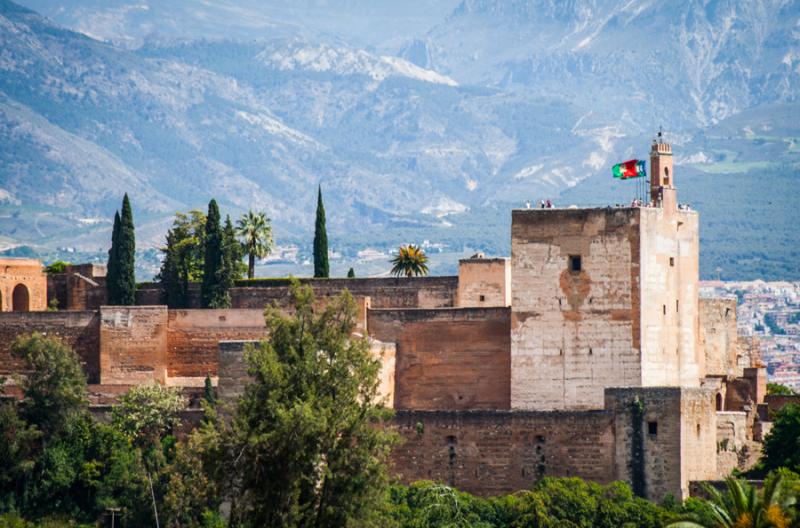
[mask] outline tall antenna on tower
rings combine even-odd
[[[659,126],[659,130],[657,136],[659,145],[663,143],[663,131],[661,126]]]

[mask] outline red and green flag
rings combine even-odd
[[[617,164],[612,167],[612,173],[614,178],[625,180],[628,179],[637,178],[646,176],[646,161],[634,159]]]

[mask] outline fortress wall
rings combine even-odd
[[[534,410],[577,409],[599,409],[603,407],[603,388],[613,386],[641,386],[639,307],[639,208],[603,208],[599,209],[548,209],[514,210],[512,214],[512,239],[511,400],[512,408]],[[570,256],[580,256],[582,269],[578,272],[570,269]]]
[[[737,361],[737,342],[738,344],[736,313],[737,302],[735,298],[700,298],[698,307],[699,313],[699,342],[700,352],[704,354],[705,370],[705,375],[728,376],[742,377],[743,370]]]
[[[511,283],[510,260],[505,258],[473,258],[459,260],[458,291],[456,306],[461,307],[482,307],[511,306]]]
[[[18,312],[0,313],[0,377],[22,372],[22,365],[19,360],[11,356],[10,347],[17,336],[38,332],[51,336],[58,336],[77,353],[83,365],[90,383],[98,382],[100,369],[99,348],[99,315],[95,312],[67,312],[63,311],[53,312],[44,311],[40,312]]]
[[[716,441],[717,437],[716,414],[714,410],[714,391],[710,389],[670,387],[649,387],[645,388],[610,388],[605,391],[606,409],[615,414],[615,461],[617,478],[635,484],[637,472],[642,476],[641,486],[646,497],[659,502],[669,493],[680,500],[688,497],[690,480],[709,480],[716,475]]]
[[[167,343],[168,311],[166,306],[139,306],[133,307],[105,306],[100,309],[100,383],[105,384],[137,384],[155,380],[165,383],[167,376]]]
[[[396,344],[395,357],[396,361],[394,403],[397,409],[453,410],[458,409],[510,409],[510,340],[509,335],[510,313],[509,308],[467,308],[461,309],[418,310],[369,310],[368,315],[368,326],[371,337]]]
[[[47,279],[40,261],[33,259],[11,258],[0,258],[0,312],[21,311],[43,311],[47,309]],[[28,295],[26,305],[14,307],[14,291],[17,286],[21,286],[22,290]]]
[[[328,297],[337,295],[347,288],[354,297],[370,297],[372,308],[435,308],[455,306],[458,287],[458,276],[440,276],[438,277],[396,278],[366,278],[300,279],[301,283],[311,285],[317,297]],[[281,307],[287,305],[289,290],[288,281],[276,280],[263,282],[252,286],[238,286],[230,289],[232,308],[244,308],[261,309],[274,303]],[[137,291],[137,305],[161,304],[160,291],[153,284]],[[190,304],[192,308],[200,308],[199,285],[194,284],[190,289]]]
[[[256,309],[212,309],[208,310],[168,310],[167,347],[166,357],[167,365],[167,376],[171,378],[197,378],[193,379],[182,379],[182,384],[203,384],[206,375],[216,376],[218,371],[218,345],[220,341],[259,339],[264,337],[266,331],[263,311]]]
[[[394,420],[396,429],[405,441],[396,448],[392,456],[393,470],[406,484],[421,479],[441,481],[465,491],[483,496],[504,494],[529,488],[543,476],[576,476],[603,483],[614,481],[614,416],[604,411],[555,412],[485,411],[445,412],[398,411]]]
[[[704,370],[704,355],[700,353],[698,345],[698,305],[699,247],[698,214],[692,211],[671,211],[659,208],[640,208],[641,234],[640,238],[642,319],[641,335],[642,351],[642,386],[698,386]]]

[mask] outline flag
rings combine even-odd
[[[639,160],[633,159],[617,164],[612,167],[612,174],[614,178],[621,179],[629,179],[642,177],[646,176],[646,162],[643,160]]]

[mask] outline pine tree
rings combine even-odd
[[[118,297],[118,279],[119,275],[118,252],[118,243],[120,227],[120,218],[119,211],[115,211],[114,221],[112,229],[111,246],[108,252],[109,258],[108,258],[106,278],[107,292],[107,304],[113,304]]]
[[[118,280],[117,300],[116,304],[130,306],[135,304],[136,281],[135,280],[135,231],[131,205],[127,193],[123,197],[122,211],[120,217],[120,224],[118,240],[118,269],[119,273]]]
[[[203,308],[215,308],[224,303],[221,293],[225,290],[221,283],[223,275],[224,262],[223,247],[223,232],[220,225],[220,213],[216,202],[213,198],[209,204],[205,230],[204,263],[201,290],[201,299]]]
[[[314,256],[314,277],[329,277],[328,246],[327,239],[325,214],[320,185],[318,193],[318,200],[316,214],[315,234],[313,246]]]

